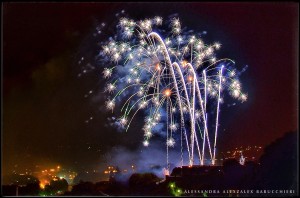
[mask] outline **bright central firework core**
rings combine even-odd
[[[186,67],[188,62],[185,60],[184,59],[181,63],[183,68],[184,67],[185,68]],[[187,50],[188,50],[188,49],[187,48]]]
[[[159,63],[157,63],[155,67],[156,69],[156,70],[160,71],[161,69],[161,67]]]
[[[171,90],[170,89],[166,89],[164,92],[164,95],[168,97],[171,96]]]
[[[112,95],[106,103],[108,109],[113,110],[115,106],[121,105],[120,109],[122,114],[118,121],[127,130],[138,111],[143,110],[147,115],[145,120],[143,145],[147,147],[150,145],[150,139],[157,130],[156,126],[162,123],[165,127],[167,154],[167,164],[169,164],[169,148],[179,146],[181,150],[181,166],[184,162],[184,149],[190,166],[195,165],[195,158],[199,159],[199,165],[209,164],[215,165],[216,161],[217,138],[218,134],[220,106],[224,101],[222,94],[226,89],[233,98],[243,101],[247,101],[247,95],[241,92],[241,84],[237,77],[237,73],[233,67],[235,62],[227,58],[217,59],[214,52],[220,49],[221,44],[217,42],[211,45],[205,44],[201,33],[190,35],[192,31],[188,31],[183,28],[179,19],[173,18],[164,25],[162,17],[153,17],[155,18],[136,21],[122,17],[117,27],[119,32],[105,44],[101,53],[106,65],[112,65],[103,71],[104,78],[111,78],[104,90]],[[168,31],[162,28],[170,26],[172,28]],[[208,126],[208,119],[211,126]],[[162,115],[166,119],[161,119]],[[180,144],[175,143],[180,140]]]

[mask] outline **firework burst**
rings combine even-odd
[[[187,150],[189,166],[195,164],[195,156],[198,156],[200,165],[204,165],[204,160],[208,154],[211,164],[215,165],[217,139],[219,122],[220,104],[224,102],[222,95],[226,90],[234,98],[243,102],[247,100],[247,94],[241,92],[241,84],[237,77],[233,61],[227,58],[217,59],[215,53],[221,48],[221,44],[217,42],[210,45],[205,44],[200,34],[191,35],[185,31],[179,19],[175,18],[164,22],[162,17],[157,16],[153,18],[137,21],[122,17],[118,23],[116,36],[111,38],[103,47],[100,56],[108,60],[110,66],[103,69],[103,77],[109,80],[105,89],[109,94],[106,105],[109,110],[113,110],[117,103],[121,105],[120,111],[122,115],[118,121],[127,129],[139,110],[143,110],[147,115],[145,120],[143,145],[147,147],[153,134],[153,130],[163,117],[166,128],[167,164],[169,147],[178,145]],[[207,125],[208,111],[215,111],[215,118],[209,121],[215,124],[213,128]],[[174,133],[181,133],[180,144],[176,144],[176,139]],[[181,158],[182,166],[184,162],[182,153]],[[164,29],[169,26],[169,30]]]

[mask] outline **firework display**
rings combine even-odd
[[[143,129],[144,135],[143,146],[151,146],[150,138],[154,135],[154,129],[159,123],[163,123],[166,140],[167,158],[167,164],[169,163],[168,154],[170,149],[176,145],[181,147],[181,165],[184,165],[184,150],[187,154],[188,165],[192,166],[198,162],[202,165],[207,164],[216,165],[216,153],[220,113],[220,109],[224,100],[223,95],[227,93],[234,98],[243,102],[247,100],[247,94],[243,93],[237,72],[234,68],[234,61],[227,58],[217,59],[215,52],[221,48],[221,44],[217,42],[209,45],[203,42],[203,33],[195,33],[186,29],[178,18],[174,17],[164,21],[162,17],[157,16],[153,18],[137,21],[122,17],[117,26],[117,33],[106,42],[99,56],[105,61],[106,65],[103,71],[103,77],[107,79],[105,90],[108,96],[106,103],[107,109],[115,113],[115,106],[120,105],[117,111],[122,114],[118,120],[127,132],[136,115],[141,109],[146,116]]]

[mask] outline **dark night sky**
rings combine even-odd
[[[116,12],[125,9],[132,16],[150,16],[178,13],[184,24],[192,29],[206,30],[211,39],[222,43],[222,51],[227,51],[226,55],[235,60],[238,68],[242,69],[245,65],[249,66],[247,70],[240,78],[249,97],[247,102],[224,110],[227,117],[221,117],[223,132],[219,142],[220,148],[231,148],[241,145],[266,145],[286,132],[297,129],[297,93],[298,15],[298,4],[294,3],[189,3],[181,4],[177,3],[151,4],[135,3],[131,4],[59,3],[3,3],[3,10],[3,126],[3,160],[4,170],[10,169],[13,164],[21,164],[50,162],[82,167],[86,164],[99,162],[104,154],[116,145],[124,145],[134,150],[142,140],[142,135],[136,138],[136,131],[130,131],[126,135],[104,127],[107,115],[98,111],[94,104],[83,97],[88,91],[93,82],[88,79],[78,79],[77,74],[80,69],[77,63],[81,56],[85,56],[83,46],[88,46],[84,41],[90,42],[89,37],[95,26],[95,21],[108,22]],[[88,125],[83,121],[94,115],[93,123]]]

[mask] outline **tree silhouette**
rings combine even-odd
[[[57,179],[53,180],[51,180],[50,183],[50,185],[46,185],[45,188],[45,190],[46,194],[51,195],[60,194],[68,190],[68,183],[64,178],[60,179],[55,178]]]
[[[131,190],[131,192],[139,194],[144,194],[151,195],[151,193],[156,186],[156,182],[160,181],[160,180],[155,174],[151,173],[135,173],[134,175],[133,173],[129,179],[129,186]]]

